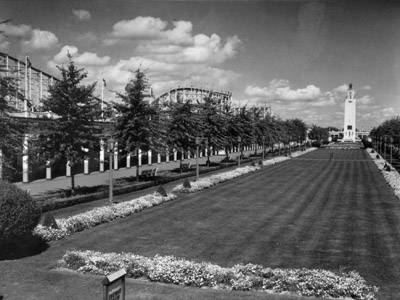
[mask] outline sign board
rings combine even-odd
[[[105,277],[102,283],[103,283],[103,300],[125,300],[125,279],[126,271],[122,269],[116,272]]]

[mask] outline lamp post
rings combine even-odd
[[[241,138],[240,135],[237,139],[239,147],[238,151],[239,149],[238,167],[239,165],[240,167],[240,163],[241,149]]]
[[[200,137],[196,137],[196,141],[195,139],[196,145],[196,181],[198,181],[199,177],[199,164],[198,160],[199,152],[199,146],[201,142],[201,138]]]
[[[393,143],[393,137],[390,137],[390,145],[391,143],[390,148],[390,164],[392,164],[392,157]]]
[[[112,205],[113,203],[113,160],[115,141],[113,138],[110,138],[107,142],[107,150],[109,153],[109,204]]]
[[[265,158],[265,136],[263,136],[262,139],[262,146],[263,148],[262,157],[263,162]]]
[[[384,156],[385,161],[386,159],[386,145],[387,139],[386,134],[383,139],[384,139],[384,154],[383,152]]]

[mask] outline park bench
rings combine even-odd
[[[156,176],[158,172],[158,168],[154,168],[156,169],[143,170],[141,173],[140,178],[143,179],[148,179],[156,177]]]
[[[141,179],[150,178],[152,175],[152,170],[150,169],[148,170],[142,170],[140,177]]]
[[[154,168],[156,169],[152,169],[151,177],[154,177],[152,178],[156,177],[158,170],[158,168]]]
[[[181,170],[184,171],[189,171],[191,167],[191,163],[183,163],[181,166]]]

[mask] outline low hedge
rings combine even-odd
[[[109,194],[108,190],[101,191],[84,195],[78,195],[71,197],[64,197],[56,198],[55,195],[40,196],[34,198],[41,208],[43,212],[59,209],[79,204],[84,203],[90,202],[107,198]],[[148,188],[160,185],[188,177],[195,176],[197,171],[193,171],[187,172],[180,174],[171,174],[165,177],[159,177],[154,180],[150,181],[142,182],[135,182],[129,185],[118,187],[113,189],[113,195],[119,195],[134,192]],[[211,167],[206,169],[200,170],[199,174],[202,174],[218,170],[223,167],[219,166],[217,167]]]

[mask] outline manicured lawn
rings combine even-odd
[[[63,240],[50,243],[50,248],[39,255],[14,261],[0,262],[1,276],[0,295],[5,295],[5,299],[101,299],[101,277],[54,270],[57,262],[67,250],[75,249],[108,252],[132,252],[143,256],[171,255],[197,261],[206,261],[229,267],[239,263],[255,263],[270,267],[293,268],[312,268],[356,270],[371,284],[381,287],[380,299],[400,299],[400,202],[388,187],[374,164],[364,150],[334,150],[334,160],[329,162],[330,150],[321,149],[261,170],[195,194],[182,195],[176,200],[141,212],[131,217],[122,219],[81,232]],[[264,293],[218,291],[164,285],[133,280],[128,280],[129,299],[299,299],[294,296],[278,297]]]

